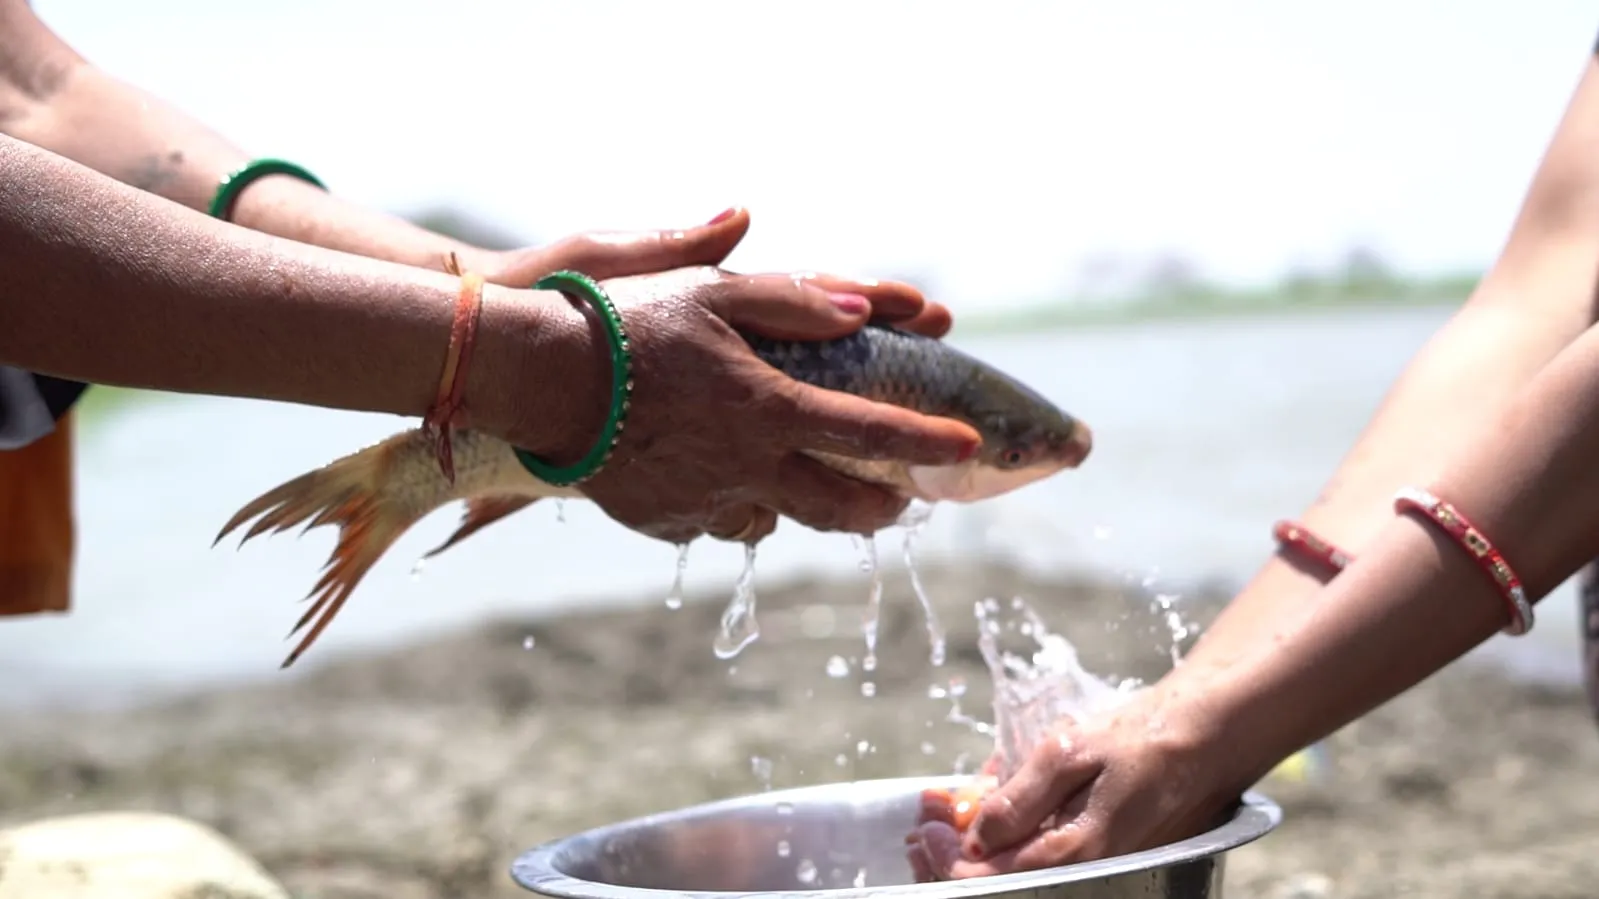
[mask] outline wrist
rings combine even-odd
[[[473,363],[468,371],[464,399],[474,427],[489,431],[554,464],[568,464],[582,457],[601,432],[607,415],[606,399],[611,375],[604,334],[597,322],[556,292],[520,290],[489,284],[485,288]]]

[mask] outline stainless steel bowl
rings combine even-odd
[[[913,828],[923,788],[958,785],[962,778],[937,777],[876,780],[769,792],[696,806],[598,828],[533,848],[513,862],[512,876],[524,889],[558,899],[642,899],[667,893],[687,897],[776,896],[821,891],[841,899],[872,899],[1002,896],[1032,899],[1157,899],[1215,899],[1222,896],[1224,853],[1264,836],[1281,822],[1281,809],[1265,797],[1250,792],[1217,827],[1194,838],[1136,854],[1046,870],[936,884],[916,884],[904,855],[904,838]]]

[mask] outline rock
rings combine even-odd
[[[0,831],[0,899],[226,899],[288,899],[288,894],[256,862],[208,827],[174,816],[145,813],[95,813],[52,818]]]

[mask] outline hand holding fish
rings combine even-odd
[[[869,533],[891,524],[909,500],[885,487],[851,478],[805,454],[810,450],[866,460],[893,459],[934,466],[956,463],[975,454],[981,437],[970,425],[799,382],[758,358],[739,331],[781,340],[825,341],[856,333],[877,307],[901,314],[919,311],[919,295],[906,285],[860,283],[830,276],[737,274],[699,266],[657,275],[610,280],[603,285],[627,323],[633,350],[634,391],[626,431],[612,458],[581,490],[615,520],[641,532],[680,544],[704,534],[754,543],[772,531],[780,514],[817,530]],[[599,322],[569,308],[560,327],[573,334],[568,344],[572,428],[553,427],[534,413],[520,418],[538,423],[536,431],[509,430],[510,439],[560,465],[578,459],[602,428],[612,372]]]
[[[721,265],[748,233],[752,219],[747,209],[734,207],[706,223],[694,227],[638,231],[586,232],[568,236],[548,245],[505,251],[462,250],[468,266],[482,271],[488,283],[524,288],[556,270],[577,270],[598,281],[664,272],[683,267]],[[941,304],[928,302],[918,289],[905,283],[873,280],[854,284],[872,303],[872,319],[938,339],[946,335],[953,324],[949,310]]]

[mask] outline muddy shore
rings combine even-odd
[[[201,694],[117,712],[16,714],[0,717],[0,826],[63,813],[105,809],[155,809],[197,818],[231,837],[301,898],[525,897],[506,875],[511,858],[536,842],[617,819],[761,789],[859,778],[942,773],[987,754],[984,739],[946,720],[950,701],[929,696],[929,687],[964,677],[966,710],[987,718],[987,679],[976,646],[973,601],[1023,595],[1076,643],[1091,671],[1154,678],[1170,664],[1168,628],[1141,589],[1114,583],[1037,581],[1006,567],[923,571],[949,639],[948,664],[931,669],[922,614],[902,576],[888,576],[875,672],[860,671],[865,580],[761,585],[761,639],[730,664],[710,651],[725,597],[706,597],[671,611],[653,599],[633,609],[534,621],[503,621],[387,653],[335,660],[301,678]],[[1324,775],[1307,782],[1268,781],[1262,788],[1286,808],[1280,830],[1229,858],[1228,895],[1244,897],[1593,897],[1599,891],[1599,733],[1578,693],[1513,683],[1492,670],[1463,663],[1332,738]],[[1181,606],[1190,619],[1207,621],[1219,598],[1190,595]],[[855,663],[845,677],[830,677],[827,661],[835,654]]]

